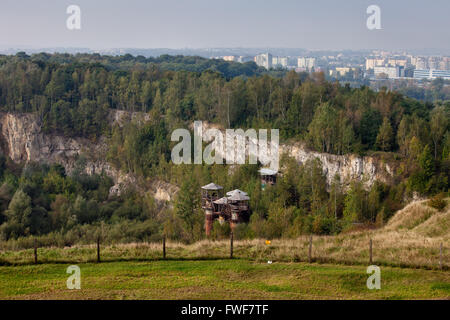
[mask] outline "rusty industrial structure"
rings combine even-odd
[[[259,170],[259,172],[261,176],[261,188],[263,191],[265,190],[267,185],[273,185],[276,183],[277,175],[277,171],[275,171],[271,169],[265,168],[263,168]]]
[[[223,193],[223,187],[213,183],[211,183],[202,187],[201,201],[202,207],[205,212],[205,227],[206,235],[210,236],[214,221],[217,220],[221,223],[229,223],[232,231],[233,231],[237,224],[243,222],[247,222],[250,216],[249,197],[247,193],[238,189],[227,192],[225,196]],[[273,185],[276,183],[277,175],[277,171],[264,168],[259,170],[261,177],[261,189],[264,191],[267,185]]]
[[[202,207],[205,211],[205,230],[208,237],[211,233],[212,227],[215,220],[229,223],[232,231],[238,223],[248,221],[249,217],[249,201],[250,199],[245,192],[237,189],[226,193],[226,196],[223,196],[223,187],[220,186],[213,183],[211,183],[202,187]]]

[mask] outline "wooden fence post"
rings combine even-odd
[[[166,238],[167,237],[163,236],[163,259],[166,259]]]
[[[441,241],[440,248],[440,257],[439,266],[442,271],[443,265],[443,244]]]
[[[309,244],[308,260],[310,264],[312,261],[312,235],[310,235]]]
[[[100,258],[100,236],[98,236],[97,239],[97,263],[100,263],[101,259]]]
[[[373,244],[372,239],[370,239],[369,252],[369,264],[372,265],[373,261],[373,249],[372,251]]]
[[[37,264],[38,263],[37,248],[37,241],[38,240],[34,239],[34,264]]]
[[[230,235],[230,259],[233,259],[233,232],[231,232]]]

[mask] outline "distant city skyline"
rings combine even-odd
[[[381,0],[316,0],[312,1],[282,0],[276,2],[250,0],[246,1],[231,0],[225,1],[199,0],[162,0],[115,2],[104,0],[89,1],[85,0],[3,0],[0,12],[0,47],[4,49],[11,48],[88,48],[94,50],[103,50],[115,48],[157,48],[180,49],[213,48],[287,48],[301,48],[311,50],[364,50],[377,49],[384,50],[427,51],[450,55],[450,20],[448,16],[450,11],[450,0],[435,0],[428,2],[417,0],[399,0],[395,1]],[[81,30],[67,30],[66,21],[69,16],[66,12],[67,7],[74,4],[81,8]],[[381,8],[381,30],[367,30],[367,7],[374,4]]]

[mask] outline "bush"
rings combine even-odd
[[[216,240],[225,239],[229,238],[230,232],[230,224],[227,222],[220,223],[217,219],[216,221],[214,221],[211,235],[211,239]]]
[[[244,239],[250,239],[254,238],[253,232],[252,231],[247,223],[239,223],[241,224],[237,224],[234,230],[234,235],[235,239],[239,240]]]
[[[316,234],[323,235],[330,235],[339,233],[341,230],[341,226],[338,220],[337,220],[333,217],[328,217],[324,215],[316,215],[314,218],[312,225],[313,232]]]
[[[447,205],[447,202],[445,198],[445,194],[444,193],[440,193],[432,198],[427,202],[428,205],[433,208],[438,210],[439,211],[443,211]]]

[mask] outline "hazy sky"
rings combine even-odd
[[[0,46],[53,47],[87,47],[97,49],[126,47],[147,48],[194,48],[217,47],[282,47],[316,49],[442,49],[450,51],[450,0],[269,0],[119,0],[0,0]],[[382,30],[369,31],[366,26],[366,8],[373,3],[381,7]],[[71,3],[81,7],[81,30],[69,31],[66,27],[66,9]]]

